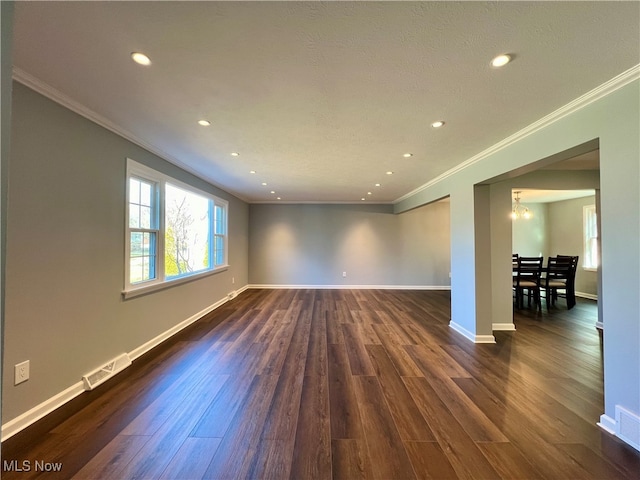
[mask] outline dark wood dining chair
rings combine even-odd
[[[515,253],[512,253],[512,278],[514,278],[514,280],[517,274],[518,262],[519,254]],[[512,289],[514,297],[514,300],[516,300],[516,294],[515,281]]]
[[[560,291],[565,292],[562,296],[566,297],[572,272],[572,258],[567,256],[557,256],[555,257],[549,257],[545,271],[545,275],[542,281],[542,288],[545,293],[546,302],[548,310],[557,300]],[[567,299],[567,304],[570,302]]]
[[[516,275],[513,280],[513,286],[515,290],[516,304],[517,308],[523,308],[524,300],[524,291],[528,291],[528,305],[530,308],[532,296],[537,307],[541,310],[541,294],[540,296],[541,277],[543,262],[543,257],[518,257],[518,266]]]
[[[575,280],[577,268],[579,260],[579,256],[563,255],[557,255],[557,258],[562,261],[570,263],[570,270],[566,285],[566,290],[558,289],[556,292],[557,297],[566,298],[567,308],[570,309],[574,307],[576,303],[575,288]]]

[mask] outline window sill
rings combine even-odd
[[[229,266],[225,265],[209,271],[199,273],[192,275],[154,284],[142,286],[121,291],[124,300],[148,294],[150,293],[180,285],[206,277],[228,270]]]

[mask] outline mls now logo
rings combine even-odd
[[[3,467],[3,471],[26,472],[32,471],[41,472],[58,472],[62,470],[62,462],[55,462],[57,463],[40,461],[31,462],[30,460],[24,460],[20,462],[17,460],[12,460],[10,461],[4,460],[2,465]]]

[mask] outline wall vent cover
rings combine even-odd
[[[131,360],[128,354],[124,353],[113,359],[103,366],[89,373],[82,377],[84,385],[85,391],[89,391],[92,390],[132,364]]]
[[[640,451],[640,417],[632,412],[616,404],[615,410],[616,430],[616,436],[620,438],[636,449]]]

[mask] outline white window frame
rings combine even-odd
[[[214,274],[228,269],[228,202],[212,194],[199,189],[128,158],[126,171],[125,256],[124,260],[125,268],[124,289],[122,293],[125,299],[181,284]],[[167,183],[193,193],[207,198],[210,202],[211,215],[215,215],[215,206],[221,207],[224,213],[224,234],[215,234],[214,226],[215,218],[211,218],[210,233],[210,268],[188,275],[183,275],[170,279],[166,279],[164,266],[165,250],[165,187]],[[153,230],[158,232],[156,242],[155,269],[156,275],[154,279],[132,284],[130,279],[131,232],[141,230],[129,227],[129,197],[130,181],[132,177],[155,184],[154,199],[156,203],[154,211],[156,226]],[[223,236],[224,261],[222,265],[215,265],[214,250],[215,236]]]
[[[597,271],[599,260],[599,249],[598,244],[599,240],[596,205],[585,205],[583,208],[583,259],[582,266],[585,271]],[[596,252],[597,257],[594,263],[591,254],[591,243],[595,240],[596,244]]]
[[[155,234],[155,251],[153,255],[155,258],[153,269],[156,275],[152,278],[132,285],[139,286],[157,283],[158,279],[161,275],[158,257],[158,252],[162,250],[161,245],[164,241],[162,234],[163,228],[161,224],[164,215],[161,211],[160,196],[159,191],[160,183],[155,179],[149,177],[149,175],[141,175],[136,172],[132,172],[127,178],[126,203],[127,203],[126,214],[126,218],[127,234],[125,243],[126,245],[126,278],[130,280],[131,241],[131,234],[135,232],[144,233],[151,233]],[[151,195],[151,226],[148,228],[130,226],[130,179],[133,178],[151,185],[152,190]]]

